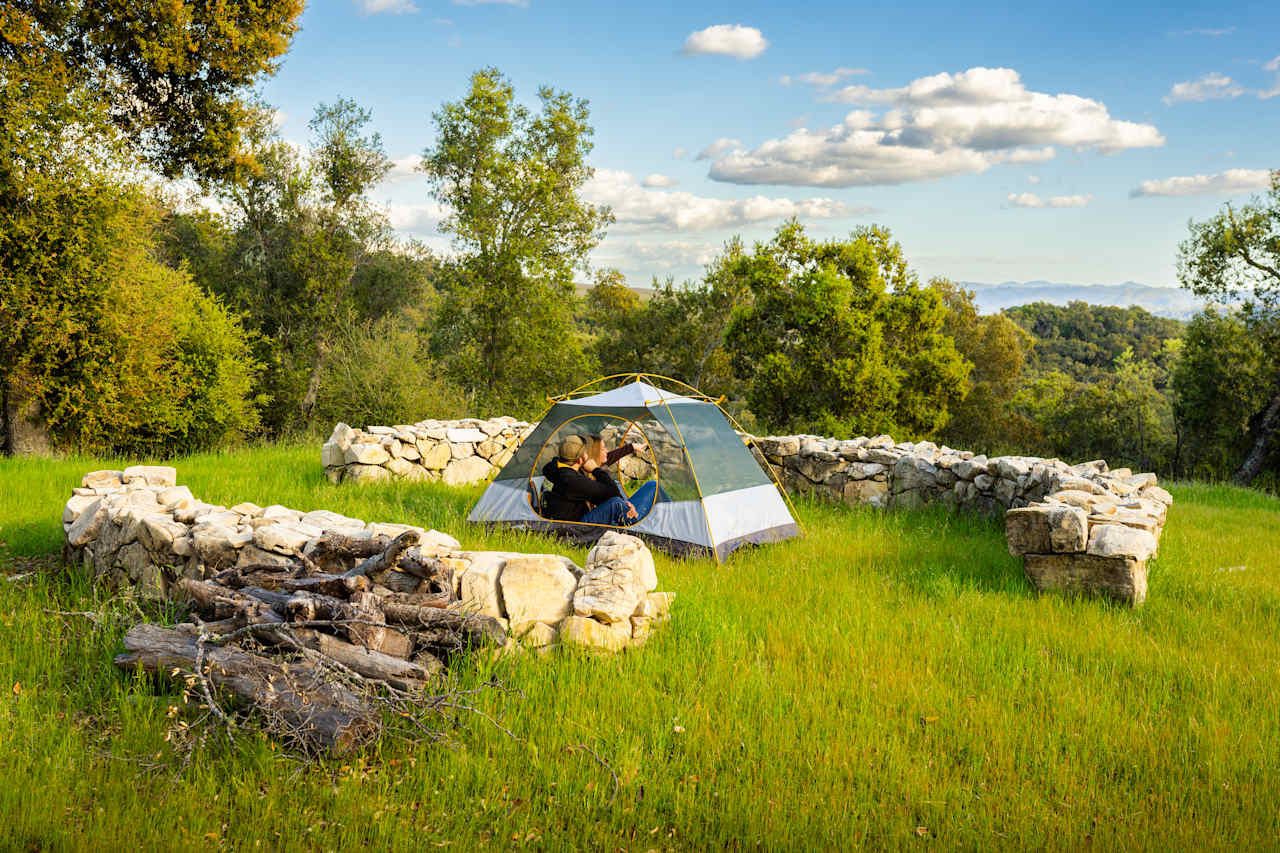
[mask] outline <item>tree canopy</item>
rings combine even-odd
[[[1271,172],[1269,193],[1237,209],[1228,203],[1220,213],[1206,221],[1190,223],[1190,236],[1180,245],[1178,260],[1179,278],[1184,286],[1201,296],[1221,302],[1239,303],[1243,319],[1240,325],[1257,344],[1261,353],[1273,354],[1280,351],[1280,169]],[[1268,458],[1280,453],[1280,358],[1271,358],[1270,377],[1258,380],[1263,390],[1255,410],[1249,417],[1247,448],[1233,476],[1236,481],[1247,486],[1267,465]],[[1204,396],[1195,393],[1181,403],[1185,412]],[[1184,371],[1182,386],[1187,390],[1198,384]],[[1228,398],[1239,389],[1222,388],[1219,393]],[[1207,318],[1205,332],[1215,325],[1216,318]],[[1226,406],[1233,409],[1236,400]]]
[[[459,101],[445,104],[433,117],[439,138],[423,154],[422,167],[432,183],[434,198],[449,211],[439,227],[453,238],[457,256],[441,271],[447,287],[434,346],[449,366],[456,381],[485,408],[522,407],[587,371],[581,343],[573,328],[574,271],[587,269],[587,254],[613,219],[610,210],[584,202],[578,194],[593,172],[586,159],[592,147],[588,102],[544,86],[537,91],[542,108],[536,113],[517,103],[512,84],[494,68],[473,73],[468,94]]]

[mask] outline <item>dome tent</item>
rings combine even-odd
[[[746,446],[717,402],[686,385],[687,393],[664,390],[654,383],[683,384],[648,374],[625,374],[597,380],[558,398],[485,491],[467,518],[470,522],[509,525],[525,529],[562,533],[590,540],[613,527],[558,521],[539,515],[543,466],[554,457],[561,440],[570,435],[602,435],[613,443],[636,440],[647,446],[644,455],[623,460],[642,479],[655,478],[665,500],[656,501],[649,513],[624,530],[675,554],[706,552],[721,560],[741,545],[785,540],[801,533],[777,478]],[[622,381],[609,390],[597,390],[604,382]]]

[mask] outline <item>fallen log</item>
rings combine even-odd
[[[349,577],[339,574],[322,574],[317,576],[299,578],[288,580],[281,584],[281,590],[291,593],[296,592],[306,592],[341,598],[345,598],[356,593],[368,590],[372,584],[366,576]]]
[[[344,577],[354,577],[363,575],[372,578],[395,567],[397,561],[402,552],[418,542],[418,534],[411,530],[400,534],[379,554],[370,557],[344,573]]]
[[[421,654],[416,657],[414,662],[343,641],[326,633],[309,629],[298,629],[291,633],[303,646],[334,660],[366,678],[384,682],[400,690],[411,691],[419,690],[443,669],[443,663],[428,654],[425,660]]]
[[[309,545],[305,552],[305,558],[311,561],[316,570],[333,571],[345,571],[347,561],[364,559],[382,553],[392,540],[384,535],[367,538],[354,538],[334,533],[327,533]]]
[[[116,656],[113,664],[125,671],[141,670],[166,677],[176,668],[194,673],[199,654],[203,656],[203,672],[198,674],[218,689],[251,704],[264,713],[270,729],[283,736],[296,739],[309,748],[342,754],[367,742],[378,734],[380,727],[376,715],[362,705],[356,694],[334,683],[309,664],[281,662],[232,647],[201,645],[199,638],[151,624],[137,624],[123,637],[127,653]]]
[[[282,617],[275,611],[272,603],[244,592],[226,588],[214,582],[183,578],[176,584],[203,618],[214,620],[242,619],[245,624],[280,622]]]
[[[400,604],[384,601],[382,608],[386,621],[418,629],[449,631],[463,635],[475,645],[489,644],[504,645],[506,638],[506,633],[501,624],[494,618],[480,614],[468,614],[454,610],[411,604]]]

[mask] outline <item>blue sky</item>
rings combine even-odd
[[[284,135],[302,143],[314,105],[348,96],[368,109],[398,170],[376,193],[401,231],[447,252],[436,226],[441,212],[410,167],[435,137],[430,114],[464,94],[471,71],[493,65],[510,77],[521,100],[532,103],[542,83],[590,100],[595,136],[588,199],[613,206],[619,219],[592,257],[595,265],[619,267],[636,286],[658,277],[694,278],[732,235],[764,240],[787,215],[796,215],[815,236],[838,236],[863,223],[888,225],[920,275],[989,282],[1040,279],[1076,283],[1176,284],[1175,255],[1188,223],[1261,191],[1267,169],[1280,167],[1280,4],[1269,2],[944,3],[933,0],[897,7],[823,2],[788,8],[775,4],[691,2],[622,6],[583,2],[465,0],[317,0],[309,4],[293,47],[262,95],[281,111]]]

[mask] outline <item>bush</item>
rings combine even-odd
[[[239,320],[195,283],[187,271],[167,267],[155,260],[153,230],[157,214],[150,200],[128,191],[116,200],[110,229],[103,231],[102,261],[87,284],[96,297],[93,310],[66,331],[64,348],[53,354],[49,378],[39,399],[50,429],[60,447],[86,452],[163,455],[223,445],[258,427],[258,416],[249,396],[258,370]]]
[[[349,322],[342,327],[326,365],[312,419],[322,426],[342,421],[358,426],[412,423],[429,418],[444,419],[468,416],[468,402],[460,391],[448,383],[427,355],[417,333],[391,317],[383,320]]]

